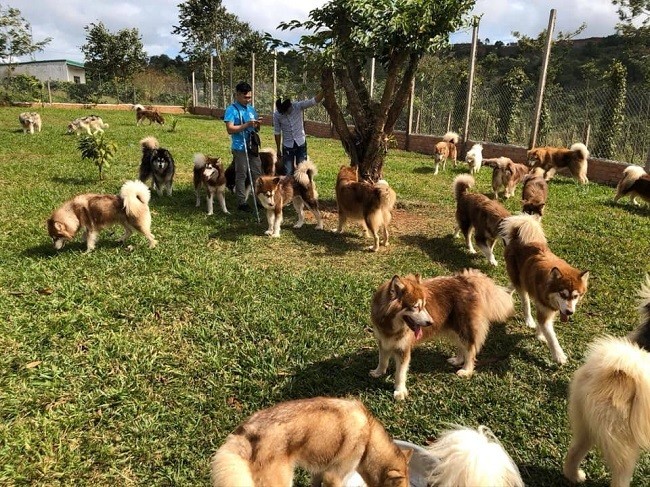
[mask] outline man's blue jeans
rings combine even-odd
[[[292,175],[295,169],[299,164],[307,159],[307,146],[306,142],[302,145],[298,145],[294,142],[293,147],[283,146],[282,159],[286,175]]]

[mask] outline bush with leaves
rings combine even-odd
[[[614,149],[616,141],[621,137],[623,127],[627,88],[626,81],[627,72],[625,66],[618,60],[614,60],[606,76],[609,78],[609,90],[607,101],[603,107],[600,120],[600,127],[596,143],[594,149],[594,155],[608,159],[614,158]]]
[[[16,76],[3,78],[0,89],[0,97],[5,103],[18,102],[33,102],[41,100],[42,83],[38,79],[33,76],[25,75],[21,74]]]
[[[509,71],[503,79],[503,87],[506,93],[500,98],[496,142],[508,144],[514,137],[514,130],[522,122],[521,102],[528,79],[524,71],[520,67],[515,67]]]
[[[99,169],[100,180],[103,180],[103,169],[110,167],[110,163],[113,159],[117,149],[116,143],[107,139],[103,133],[96,133],[93,135],[86,135],[80,138],[78,143],[78,147],[81,152],[82,159],[91,159]]]

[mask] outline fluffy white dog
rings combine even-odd
[[[465,159],[469,167],[471,174],[475,174],[479,172],[482,164],[482,150],[483,148],[481,144],[474,144],[471,149],[467,153]]]

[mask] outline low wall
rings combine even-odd
[[[591,181],[612,186],[617,184],[624,170],[629,164],[598,158],[589,158],[587,178]],[[442,140],[441,136],[414,134],[407,135],[404,131],[395,131],[394,135],[396,140],[396,148],[428,155],[432,155],[435,144]],[[483,158],[490,158],[503,156],[511,159],[515,162],[525,163],[527,147],[486,142],[481,142],[483,149]],[[322,122],[305,121],[305,130],[307,134],[315,137],[339,139],[338,135],[331,124]],[[191,107],[190,112],[197,115],[211,116],[217,118],[223,118],[224,109],[201,107]],[[271,115],[262,114],[262,125],[272,126],[272,119]],[[466,144],[465,150],[459,146],[459,156],[465,153],[476,141],[469,140]],[[564,169],[558,173],[569,175],[568,171]]]
[[[43,107],[48,107],[70,109],[81,109],[104,110],[122,110],[127,111],[133,109],[134,104],[104,104],[82,103],[47,103],[25,102],[21,102],[12,104],[16,106],[32,107],[36,108]],[[157,105],[142,105],[148,107],[149,107],[161,113],[170,114],[182,114],[188,111],[181,106]]]

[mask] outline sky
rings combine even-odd
[[[51,36],[52,40],[42,52],[35,53],[33,60],[66,59],[81,62],[85,61],[79,47],[87,41],[84,27],[92,23],[103,22],[111,33],[115,33],[122,28],[137,28],[142,38],[144,49],[149,56],[165,54],[174,58],[180,50],[180,39],[171,34],[173,26],[178,24],[178,5],[183,0],[0,0],[2,10],[9,6],[17,8],[31,25],[34,40],[39,41]],[[500,40],[505,43],[514,41],[513,30],[534,38],[547,27],[551,8],[557,11],[555,32],[574,32],[583,22],[588,26],[577,38],[607,36],[615,33],[615,26],[618,21],[616,9],[609,0],[564,0],[560,1],[522,0],[477,0],[472,14],[482,15],[478,36],[483,41],[489,38],[490,44]],[[310,10],[324,4],[326,0],[223,0],[223,4],[229,12],[233,13],[259,31],[271,33],[275,37],[292,42],[298,41],[299,33],[276,30],[279,22],[297,19],[306,21]],[[471,42],[471,30],[451,34],[452,43]]]

